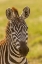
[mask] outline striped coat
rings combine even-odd
[[[28,29],[26,24],[24,20],[29,16],[30,12],[30,8],[29,7],[25,7],[23,10],[22,14],[19,16],[19,14],[17,10],[18,9],[12,8],[13,9],[9,8],[7,9],[6,12],[6,17],[7,17],[9,21],[6,28],[6,35],[5,39],[0,42],[0,64],[28,64],[26,57],[26,56],[29,51],[29,47],[28,49],[26,40],[28,40],[28,39],[27,35],[28,37],[27,29]]]

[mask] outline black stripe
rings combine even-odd
[[[8,47],[6,46],[5,58],[5,60],[6,64],[10,64],[8,61]]]
[[[19,64],[19,63],[12,58],[11,58],[10,54],[9,57],[10,61],[14,63]]]
[[[20,57],[15,54],[10,50],[10,54],[18,58]]]
[[[29,64],[27,62],[27,58],[26,61],[24,64]]]
[[[25,39],[28,40],[28,37]]]
[[[22,63],[23,62],[25,58],[24,57],[20,63]]]
[[[28,35],[28,33],[25,34]]]
[[[18,46],[19,46],[19,44],[15,45]]]
[[[21,54],[17,54],[14,50],[15,49],[17,52],[17,48],[16,50],[15,45],[13,50],[12,44],[11,47],[12,50],[15,54],[19,55]]]

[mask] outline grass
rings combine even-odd
[[[29,6],[30,8],[30,17],[29,15],[28,19],[26,19],[27,26],[29,27],[28,31],[29,35],[28,44],[30,51],[28,55],[27,54],[28,61],[29,59],[29,64],[42,64],[42,0],[38,1],[39,0],[13,0],[15,1],[11,0],[0,0],[0,40],[2,40],[5,36],[5,29],[8,21],[6,17],[5,12],[8,7],[13,7],[13,6],[17,8],[19,12],[20,15],[22,11],[25,6]]]

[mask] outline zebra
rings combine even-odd
[[[0,64],[28,64],[28,62],[26,56],[29,51],[29,47],[27,46],[28,34],[27,32],[28,28],[26,24],[25,19],[29,16],[30,12],[30,8],[26,6],[23,10],[20,16],[17,9],[13,7],[11,8],[7,8],[6,11],[6,16],[8,20],[7,26],[6,29],[6,35],[4,40],[0,41],[0,43],[3,43],[1,44],[0,45]]]

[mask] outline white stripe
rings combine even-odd
[[[11,52],[17,56],[20,57],[20,55],[16,54],[12,51],[11,46],[10,48]]]
[[[16,57],[11,55],[10,53],[10,55],[15,61],[20,62],[22,61],[23,57],[19,58]]]
[[[19,54],[20,54],[18,51],[17,52],[13,46],[12,44],[12,46],[13,48],[16,53]]]
[[[3,56],[4,64],[6,64],[5,61],[5,56],[6,48],[6,44],[5,46],[4,55]]]
[[[21,46],[16,46],[17,49],[21,48],[19,47]]]
[[[1,64],[2,64],[2,55],[1,57]]]
[[[16,47],[18,50],[20,46],[19,42],[16,42]]]
[[[21,64],[24,64],[26,62],[26,58],[25,58]]]

